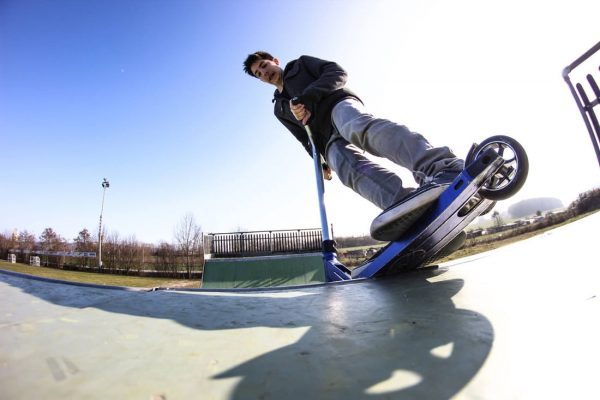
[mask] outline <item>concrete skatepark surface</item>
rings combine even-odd
[[[600,355],[600,276],[596,251],[600,212],[589,217],[528,240],[433,269],[413,272],[392,278],[289,289],[238,292],[114,290],[49,282],[0,273],[0,399],[339,399],[599,399],[598,374]]]

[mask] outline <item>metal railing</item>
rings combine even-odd
[[[589,59],[600,50],[600,42],[599,42],[580,57],[564,69],[562,75],[572,94],[583,118],[593,144],[599,164],[600,164],[600,125],[598,120],[598,116],[595,112],[594,108],[600,104],[600,90],[597,82],[592,73],[588,73],[585,78],[589,86],[587,92],[582,83],[572,84],[570,76],[571,72]],[[600,70],[600,66],[595,65],[593,69],[597,74]]]
[[[316,252],[321,251],[322,243],[322,233],[320,229],[297,229],[295,230],[281,230],[242,232],[224,233],[210,233],[205,236],[205,249],[213,258],[232,257],[242,257],[268,255],[276,254]]]

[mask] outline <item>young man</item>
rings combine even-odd
[[[324,173],[325,179],[331,179],[331,169],[336,172],[343,184],[349,187],[382,209],[393,210],[397,204],[402,203],[404,213],[413,211],[435,200],[462,170],[465,163],[456,157],[448,147],[433,147],[423,136],[389,120],[375,117],[367,112],[359,97],[345,86],[347,78],[347,72],[336,63],[309,56],[302,56],[281,68],[279,60],[266,52],[258,51],[249,55],[244,62],[244,72],[276,87],[273,100],[275,116],[302,144],[308,152],[312,154],[309,140],[303,125],[308,124],[312,130],[317,151],[325,158]],[[410,170],[420,187],[416,189],[405,187],[400,177],[365,157],[363,151],[386,158]],[[397,235],[401,227],[393,226],[373,236],[382,240],[393,240],[391,236]],[[393,211],[385,214],[386,224],[390,216],[395,219]],[[295,105],[290,101],[297,98]]]

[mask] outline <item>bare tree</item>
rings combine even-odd
[[[110,270],[118,268],[120,260],[120,251],[119,234],[116,232],[112,232],[106,236],[106,239],[103,239],[103,264],[101,268],[107,267]]]
[[[18,233],[17,239],[16,246],[19,251],[19,254],[21,258],[21,262],[26,263],[28,262],[28,259],[29,253],[35,249],[36,243],[35,235],[25,230]]]
[[[189,278],[191,278],[191,273],[195,266],[200,267],[202,261],[201,257],[203,256],[202,239],[203,241],[201,228],[196,222],[192,213],[186,213],[175,228],[175,239],[177,243],[178,249],[181,255]]]
[[[166,242],[161,242],[157,248],[155,252],[156,262],[156,270],[161,271],[166,271],[171,272],[174,277],[178,269],[177,262],[177,252],[174,246]]]
[[[46,251],[55,251],[53,247],[59,236],[54,232],[52,228],[46,228],[40,236],[39,238],[41,247],[41,250]],[[41,258],[42,258],[42,264],[46,266],[50,265],[49,264],[50,258],[47,254],[43,254]]]
[[[494,223],[496,227],[500,227],[503,226],[504,222],[502,217],[500,213],[498,211],[494,211],[491,216],[494,221],[495,221]]]
[[[139,243],[139,246],[141,254],[140,257],[141,257],[140,264],[140,270],[145,270],[147,265],[152,265],[152,261],[155,250],[155,246],[151,244],[145,243]]]
[[[45,229],[40,236],[40,242],[42,250],[56,252],[63,251],[67,250],[67,241],[63,238],[50,227]],[[47,255],[43,255],[44,262],[47,267],[50,264],[56,265],[58,267],[62,267],[65,260],[65,256],[56,256],[58,255],[51,256]]]
[[[78,236],[73,240],[75,244],[75,251],[80,252],[91,252],[95,251],[95,245],[91,238],[91,235],[86,227],[83,230],[79,232]],[[80,265],[83,265],[87,267],[89,266],[89,258],[83,257],[78,257],[76,262]]]
[[[9,250],[17,248],[17,239],[16,235],[6,231],[4,232],[6,233],[0,234],[0,259],[5,260],[8,258]]]
[[[123,239],[119,244],[120,248],[120,252],[119,268],[123,269],[125,273],[129,272],[130,270],[135,269],[139,270],[141,250],[139,244],[134,236],[132,236],[127,239]]]

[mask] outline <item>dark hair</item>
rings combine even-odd
[[[244,62],[244,71],[248,74],[253,77],[255,77],[252,72],[251,70],[251,66],[257,61],[262,60],[274,60],[273,56],[267,52],[263,51],[256,51],[255,53],[249,54]]]

